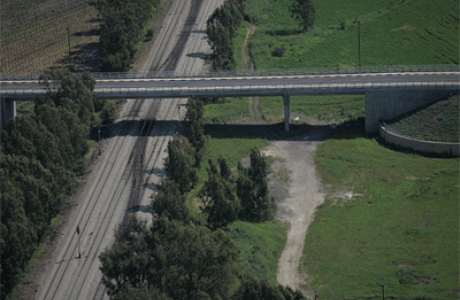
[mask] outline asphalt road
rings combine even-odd
[[[458,90],[460,82],[460,72],[393,72],[385,73],[328,74],[318,75],[307,74],[299,75],[236,76],[216,77],[152,78],[105,79],[97,81],[94,93],[100,97],[125,97],[130,94],[139,97],[182,97],[207,95],[220,96],[238,96],[316,94],[362,93],[374,89],[394,89],[405,88],[415,89],[438,88]],[[43,93],[44,89],[39,87],[37,81],[3,81],[1,93],[7,97],[15,98],[26,97],[27,93]],[[201,56],[195,54],[187,56],[196,58]]]
[[[63,229],[57,243],[52,260],[48,262],[46,271],[42,276],[36,299],[109,299],[101,282],[102,276],[98,257],[102,251],[113,246],[115,232],[120,225],[125,224],[135,215],[144,220],[151,220],[150,198],[159,182],[159,177],[164,171],[164,160],[167,154],[166,147],[167,143],[177,130],[179,117],[183,117],[184,109],[178,110],[185,103],[186,99],[176,99],[147,101],[128,98],[121,109],[117,123],[101,143],[101,154],[96,163],[78,200],[78,204]],[[203,57],[189,54],[198,53],[206,53],[210,51],[203,34],[203,28],[208,17],[222,1],[210,0],[175,0],[156,40],[147,64],[143,70],[177,70],[191,72],[203,72]],[[78,225],[80,234],[75,231]]]

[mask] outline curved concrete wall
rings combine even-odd
[[[380,123],[379,129],[379,133],[383,140],[388,143],[394,145],[407,149],[428,154],[436,154],[441,156],[458,157],[460,156],[460,143],[450,143],[426,141],[418,140],[399,135],[395,133],[391,132]]]

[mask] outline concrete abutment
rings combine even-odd
[[[16,116],[16,102],[14,99],[2,98],[1,97],[0,110],[0,121],[1,129],[5,128],[9,120],[14,119]]]
[[[285,95],[283,96],[284,110],[284,127],[286,132],[289,132],[290,126],[290,117],[291,113],[290,106],[290,97],[289,95]]]
[[[458,94],[459,90],[434,90],[408,90],[386,91],[370,91],[365,93],[365,125],[366,133],[376,133],[379,129],[379,122],[384,121],[390,121],[397,118],[434,103],[453,94]]]

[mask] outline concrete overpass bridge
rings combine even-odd
[[[168,98],[209,96],[228,97],[253,96],[283,96],[285,117],[285,128],[289,131],[290,111],[290,95],[365,94],[365,105],[366,133],[377,132],[379,121],[393,119],[443,98],[460,92],[460,74],[458,65],[449,66],[383,67],[370,67],[359,69],[355,68],[349,69],[326,68],[303,71],[282,71],[259,73],[241,73],[234,72],[178,75],[165,73],[93,73],[96,83],[93,93],[100,98]],[[1,80],[1,108],[2,126],[15,115],[15,101],[28,100],[46,94],[46,89],[38,84],[38,77],[20,78],[9,77]]]

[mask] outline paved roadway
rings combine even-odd
[[[128,99],[122,107],[119,119],[114,127],[113,132],[101,142],[102,153],[93,167],[83,191],[78,197],[78,204],[69,218],[60,238],[58,238],[55,252],[42,277],[36,299],[108,299],[101,281],[100,263],[98,257],[101,252],[112,245],[115,239],[114,234],[119,225],[128,222],[134,214],[145,221],[151,219],[150,197],[162,174],[167,142],[175,133],[178,128],[178,113],[184,114],[184,109],[178,111],[177,107],[185,103],[185,99],[170,99],[166,101],[155,100],[151,101]],[[182,72],[203,72],[203,59],[192,53],[209,53],[209,48],[205,39],[203,30],[208,17],[222,1],[210,0],[174,0],[169,13],[157,38],[147,66],[143,70],[178,70]],[[78,225],[81,234],[75,233]],[[83,257],[77,259],[79,251]]]
[[[364,93],[370,90],[383,89],[387,90],[404,88],[409,89],[430,89],[434,87],[445,89],[459,89],[460,72],[456,72],[402,72],[380,73],[335,74],[313,75],[287,75],[208,77],[155,78],[102,79],[97,81],[94,93],[100,97],[124,97],[131,95],[138,97],[183,97],[209,95],[220,96],[248,96],[318,94],[349,94]],[[38,87],[37,81],[11,81],[2,83],[3,89],[2,94],[10,94],[5,97],[28,97],[22,94],[30,92],[43,93],[43,88]]]

